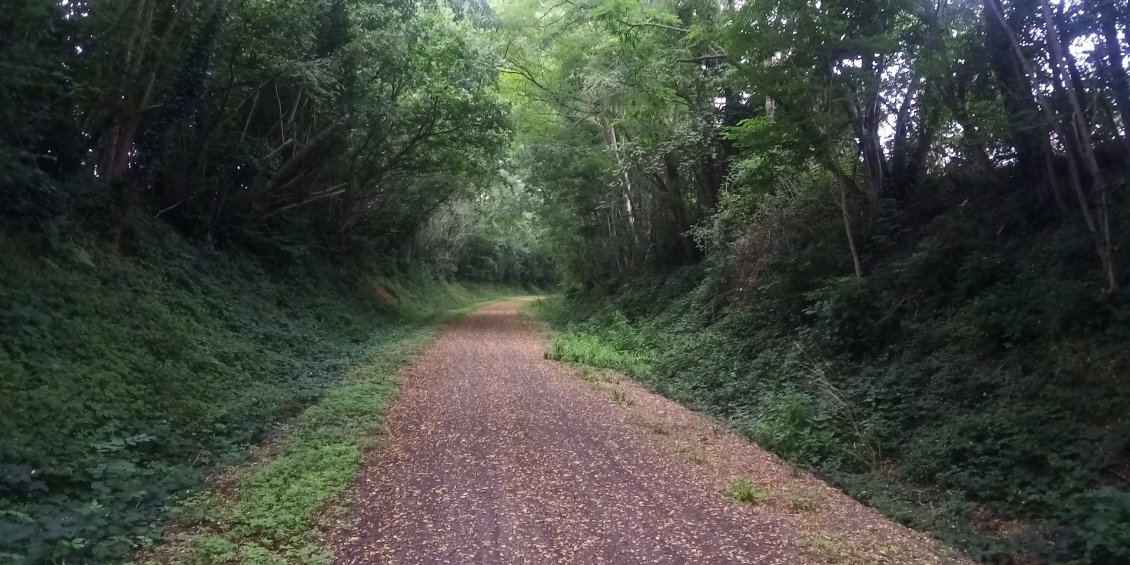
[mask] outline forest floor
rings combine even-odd
[[[518,312],[525,299],[514,299],[486,306],[452,323],[427,353],[401,375],[401,392],[389,411],[387,441],[368,456],[347,495],[346,506],[325,533],[339,563],[948,563],[962,560],[923,535],[895,524],[805,472],[798,471],[719,424],[652,393],[617,373],[587,371],[546,359],[542,324]]]

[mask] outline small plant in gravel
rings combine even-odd
[[[759,503],[768,499],[772,494],[766,489],[754,485],[746,478],[740,477],[731,482],[726,494],[731,498],[740,502],[755,503]]]
[[[598,372],[585,366],[581,366],[581,374],[585,381],[592,385],[597,385],[600,381],[600,376]]]
[[[629,404],[630,402],[627,397],[627,393],[621,389],[613,389],[611,392],[611,398],[613,402],[625,404]]]
[[[869,547],[862,539],[853,539],[838,533],[823,531],[813,531],[802,534],[798,544],[802,554],[815,561],[849,565],[870,565],[876,563],[892,563],[892,556],[897,553],[897,547],[890,545],[883,545],[875,547]]]
[[[707,452],[700,446],[692,444],[685,444],[679,448],[679,452],[689,461],[696,464],[705,464],[707,461]]]
[[[811,489],[802,487],[788,491],[784,496],[784,501],[786,506],[790,511],[797,512],[812,512],[818,510],[822,504],[822,498],[818,493]]]
[[[655,419],[642,419],[641,425],[647,429],[658,435],[670,435],[670,429],[666,421]]]

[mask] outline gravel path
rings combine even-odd
[[[538,323],[518,315],[521,298],[489,305],[453,323],[430,350],[402,375],[401,393],[389,413],[387,441],[370,455],[349,494],[347,518],[327,535],[340,564],[399,563],[949,563],[928,539],[890,522],[805,473],[798,472],[729,431],[612,373],[582,378],[566,365],[544,359],[544,345]],[[724,494],[728,483],[739,475],[771,493],[768,499],[756,504],[735,502]]]

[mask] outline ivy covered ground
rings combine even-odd
[[[299,527],[317,504],[348,478],[358,459],[358,434],[372,426],[392,389],[390,363],[407,344],[426,342],[430,327],[448,312],[503,293],[499,289],[449,284],[422,276],[385,278],[343,270],[327,260],[298,249],[209,251],[160,223],[143,223],[127,232],[124,252],[113,252],[60,239],[6,237],[0,241],[0,527],[0,562],[112,562],[122,560],[135,546],[156,539],[176,496],[188,492],[213,471],[248,458],[254,446],[292,422],[282,460],[250,476],[247,495],[224,519],[257,532],[254,537],[268,539],[277,528]],[[270,490],[280,480],[309,498]],[[290,484],[298,470],[311,472],[306,484]],[[318,465],[303,467],[303,459],[315,459]],[[329,428],[317,422],[332,419]]]

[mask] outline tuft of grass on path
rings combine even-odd
[[[755,486],[748,478],[740,477],[732,481],[727,491],[727,495],[736,501],[756,504],[767,500],[771,495],[770,491],[761,487]]]

